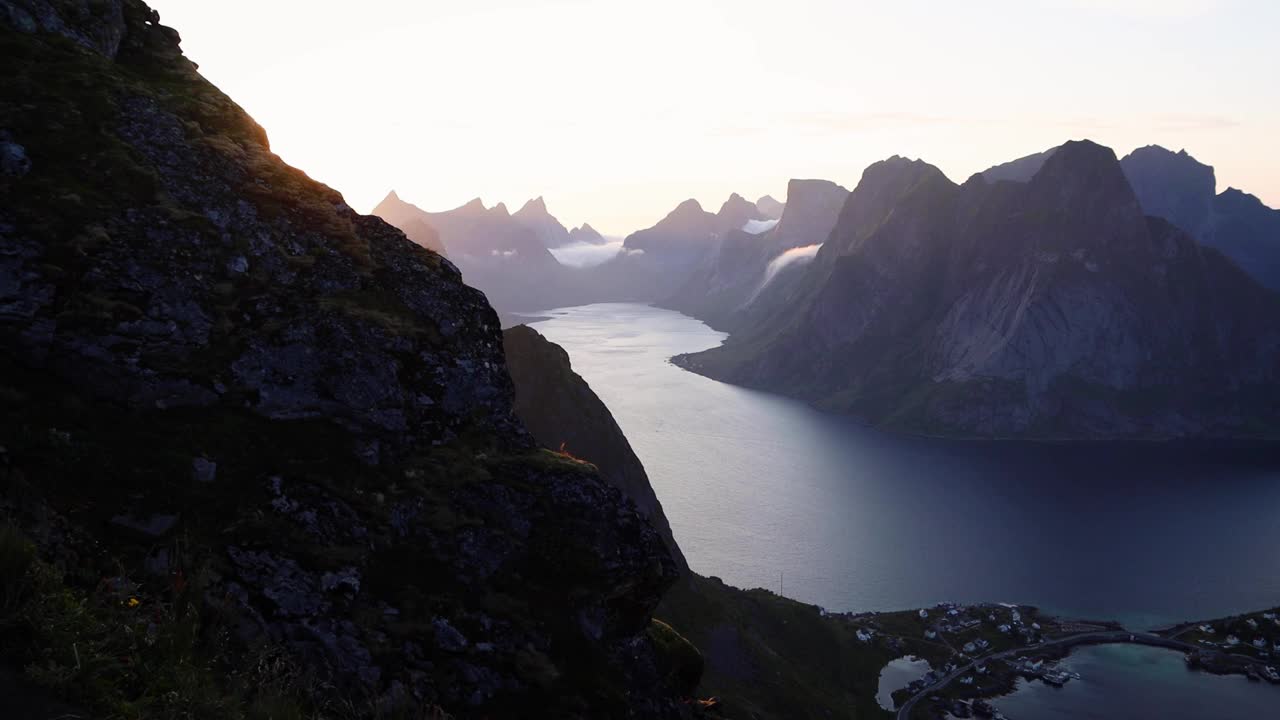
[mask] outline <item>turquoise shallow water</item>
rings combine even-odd
[[[1123,445],[1058,445],[935,440],[884,434],[791,400],[707,380],[667,363],[669,356],[715,346],[724,336],[678,313],[637,305],[596,305],[550,311],[550,319],[532,325],[568,351],[575,367],[608,405],[646,467],[684,553],[695,570],[744,587],[764,586],[836,610],[902,609],[947,601],[1021,601],[1067,616],[1113,618],[1138,628],[1280,605],[1280,463],[1272,452]]]
[[[1063,661],[1062,666],[1079,673],[1082,677],[1059,689],[1036,682],[1021,681],[1017,692],[992,703],[1012,720],[1147,720],[1266,719],[1280,717],[1280,687],[1250,682],[1241,676],[1217,676],[1187,670],[1180,653],[1163,649],[1130,645],[1105,645],[1081,647]]]

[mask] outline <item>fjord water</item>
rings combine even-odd
[[[835,611],[901,609],[946,601],[1006,601],[1033,604],[1063,616],[1117,619],[1137,628],[1215,616],[1280,604],[1280,463],[1273,452],[1241,448],[1192,448],[1154,444],[1061,444],[943,440],[888,434],[781,397],[712,381],[672,366],[669,357],[718,345],[725,336],[682,314],[640,305],[611,304],[559,309],[532,326],[568,351],[575,369],[607,404],[642,461],[692,569],[742,587],[766,587]]]
[[[1280,689],[1263,683],[1251,683],[1242,676],[1220,676],[1187,670],[1181,653],[1165,649],[1133,645],[1103,645],[1077,648],[1060,666],[1079,673],[1081,677],[1062,688],[1054,688],[1039,682],[1019,681],[1018,689],[1010,696],[998,699],[993,704],[1007,716],[1019,720],[1103,720],[1159,718],[1163,720],[1203,720],[1207,718],[1274,718],[1280,710]]]

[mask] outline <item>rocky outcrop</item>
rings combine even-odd
[[[228,698],[219,708],[247,707],[286,687],[309,715],[339,706],[356,717],[436,710],[464,717],[556,716],[561,717],[677,717],[689,713],[664,673],[651,631],[650,613],[676,575],[676,564],[643,513],[590,466],[538,449],[516,417],[497,318],[482,294],[464,284],[456,267],[379,219],[355,214],[339,195],[271,154],[264,131],[181,56],[177,35],[140,1],[0,0],[1,95],[24,101],[0,105],[6,156],[30,160],[0,179],[0,510],[37,543],[52,569],[39,576],[82,614],[57,617],[58,602],[36,608],[55,617],[20,637],[5,634],[6,659],[23,664],[39,657],[39,677],[97,709]],[[208,680],[208,692],[148,698],[148,672],[168,672],[168,644],[143,644],[181,606],[199,619],[183,681]],[[119,625],[92,618],[139,606],[155,619],[115,645],[134,662],[81,663],[69,643],[40,638],[77,621],[99,634]],[[290,661],[256,666],[257,651]],[[264,673],[250,683],[225,668]],[[315,679],[305,691],[288,683],[300,676]]]
[[[545,448],[589,461],[600,469],[602,475],[636,504],[662,536],[681,569],[687,572],[687,565],[672,534],[661,504],[656,496],[640,461],[606,407],[581,377],[573,371],[568,353],[528,326],[521,325],[504,330],[503,335],[507,363],[516,389],[514,410],[537,441]]]
[[[1280,384],[1280,301],[1220,254],[1202,246],[1164,220],[1147,218],[1112,151],[1085,141],[1061,145],[1027,183],[989,183],[979,175],[958,187],[930,165],[896,158],[869,167],[805,277],[805,288],[792,307],[716,349],[674,359],[685,368],[726,380],[790,393],[886,426],[928,433],[1055,438],[1274,436]]]
[[[879,712],[875,699],[877,675],[884,663],[899,654],[858,641],[852,624],[811,605],[780,597],[765,589],[743,590],[685,569],[659,606],[653,634],[668,658],[661,664],[673,678],[685,678],[686,694],[715,697],[725,716],[760,720],[872,716]],[[503,333],[516,392],[516,411],[543,445],[557,447],[563,443],[566,452],[598,465],[605,476],[643,509],[648,508],[674,553],[680,554],[661,517],[662,510],[639,459],[634,455],[608,410],[580,376],[573,372],[565,352],[528,327],[515,327]]]

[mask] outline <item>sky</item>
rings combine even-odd
[[[1121,155],[1150,143],[1187,151],[1216,168],[1219,190],[1237,186],[1280,208],[1280,3],[1269,0],[1006,0],[863,2],[859,0],[649,0],[645,2],[601,0],[389,0],[282,2],[271,0],[151,0],[163,23],[179,30],[187,57],[266,128],[274,150],[289,162],[342,192],[353,207],[366,213],[390,190],[427,210],[446,210],[476,197],[514,209],[536,195],[569,227],[588,222],[605,234],[620,235],[651,225],[690,196],[714,212],[732,191],[753,199],[767,193],[783,200],[788,178],[824,178],[853,188],[867,164],[897,154],[929,161],[958,182],[994,164],[1084,137],[1108,145]]]

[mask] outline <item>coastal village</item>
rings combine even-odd
[[[899,720],[958,718],[1003,718],[990,700],[1015,691],[1019,678],[1060,688],[1081,677],[1058,663],[1077,645],[1111,643],[1140,643],[1184,652],[1188,669],[1223,674],[1240,674],[1252,681],[1280,684],[1280,608],[1230,618],[1184,624],[1153,632],[1128,631],[1116,622],[1065,620],[1044,615],[1036,607],[1007,604],[941,604],[934,607],[902,612],[853,614],[842,616],[855,627],[857,640],[901,658],[928,661],[928,671],[892,693],[893,710]]]

